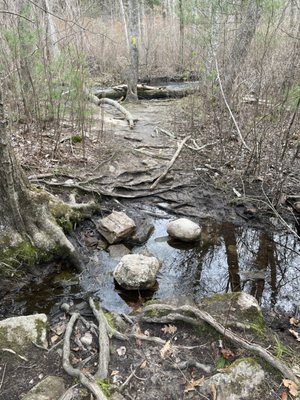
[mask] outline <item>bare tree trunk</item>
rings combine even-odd
[[[37,257],[34,261],[38,263],[38,255],[49,258],[55,254],[63,256],[63,253],[76,267],[80,266],[79,258],[74,247],[65,236],[62,230],[56,223],[48,209],[49,196],[44,191],[31,191],[30,185],[16,159],[10,144],[10,139],[7,132],[2,99],[2,92],[0,87],[0,223],[0,272],[7,266],[7,262],[3,262],[3,257],[5,258],[8,250],[19,249],[21,245],[23,250],[30,248],[30,254],[34,253]],[[21,254],[16,250],[16,257]],[[28,253],[25,258],[28,260]]]
[[[230,97],[232,93],[235,80],[239,73],[242,67],[249,50],[251,43],[256,31],[256,28],[261,16],[262,2],[259,0],[248,0],[248,4],[235,38],[234,43],[227,62],[225,66],[225,79],[223,87],[226,95]]]
[[[46,15],[47,25],[47,44],[48,54],[52,60],[56,58],[60,55],[60,51],[58,45],[58,41],[56,28],[53,19],[51,6],[49,2],[49,0],[44,0],[45,4]]]
[[[183,0],[179,0],[179,29],[180,33],[179,60],[179,69],[182,74],[184,67],[184,15],[183,4]]]
[[[128,53],[130,50],[128,34],[128,31],[126,15],[124,6],[123,1],[124,0],[119,0],[120,9],[121,17],[123,21],[124,31]]]
[[[138,0],[129,0],[128,4],[129,14],[128,34],[129,38],[129,50],[130,66],[128,71],[127,82],[127,93],[126,100],[131,101],[137,101],[138,99],[137,93],[138,71],[139,64],[138,37]]]

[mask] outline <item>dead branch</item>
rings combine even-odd
[[[184,145],[190,138],[190,136],[186,136],[178,145],[178,148],[168,165],[165,170],[155,181],[151,186],[150,189],[153,190],[163,178],[165,178],[169,171],[172,167],[179,155]]]
[[[125,118],[128,122],[130,129],[133,129],[134,125],[133,117],[132,117],[131,113],[116,101],[111,99],[105,98],[99,98],[95,95],[91,93],[86,89],[85,88],[85,93],[89,101],[98,106],[102,104],[107,104],[112,106],[119,110],[125,117]]]
[[[178,308],[163,304],[154,304],[146,307],[143,311],[144,315],[148,311],[155,311],[166,312],[169,314],[165,316],[163,323],[171,316],[170,312],[175,314],[176,320],[182,320],[186,321],[186,317],[194,320],[193,324],[197,323],[197,320],[203,320],[224,336],[234,343],[239,345],[248,350],[257,354],[271,365],[282,373],[286,377],[292,380],[299,385],[299,380],[290,368],[277,359],[261,346],[254,343],[250,343],[241,337],[226,328],[215,320],[210,314],[195,307],[186,305]],[[196,318],[183,316],[181,313],[186,313],[193,314]],[[174,314],[172,319],[170,318],[168,322],[174,321]]]
[[[194,367],[203,371],[207,373],[210,373],[212,369],[211,366],[206,365],[193,360],[188,360],[190,361],[185,361],[178,363],[172,364],[172,368],[177,369],[183,370],[189,368]]]
[[[249,151],[250,151],[250,149],[248,145],[245,142],[242,135],[236,120],[226,99],[221,80],[219,71],[217,59],[215,59],[216,70],[217,74],[217,79],[219,83],[220,88],[223,99],[231,117],[234,124],[236,128],[238,135],[243,146]]]
[[[80,313],[74,313],[71,318],[66,328],[64,340],[63,351],[63,367],[66,372],[71,376],[79,379],[82,385],[83,385],[95,396],[96,400],[107,400],[107,398],[104,394],[101,389],[98,385],[93,377],[89,374],[85,374],[78,369],[72,367],[70,363],[70,340],[73,328],[75,323],[80,316]]]

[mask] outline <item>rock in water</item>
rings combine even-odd
[[[157,274],[160,267],[160,263],[158,259],[154,257],[151,257],[138,254],[131,254],[123,256],[119,263],[115,269],[113,275],[118,284],[122,287],[128,290],[132,290],[149,289],[155,285],[156,279]]]
[[[136,225],[134,221],[123,212],[113,211],[111,214],[104,218],[99,220],[97,227],[98,230],[110,244],[117,243],[130,236],[135,232]]]
[[[186,218],[180,218],[176,220],[169,223],[167,227],[167,231],[169,235],[173,238],[183,241],[187,242],[191,242],[196,240],[200,238],[201,229],[199,225],[190,220]]]

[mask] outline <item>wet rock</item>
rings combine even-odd
[[[107,241],[111,244],[117,243],[132,235],[135,231],[136,225],[134,221],[123,212],[113,211],[111,214],[104,218],[99,220],[97,225],[97,229],[104,237]]]
[[[53,376],[48,376],[31,389],[21,400],[58,400],[65,392],[65,387],[63,379],[59,377]]]
[[[148,289],[154,286],[156,281],[156,277],[160,266],[159,260],[155,257],[151,257],[138,254],[130,254],[123,257],[120,262],[115,269],[113,275],[115,279],[121,287],[130,290]]]
[[[36,343],[46,348],[48,347],[46,336],[47,330],[47,316],[44,314],[36,314],[34,315],[14,317],[0,321],[0,329],[1,347],[5,348],[9,348],[19,353],[24,354],[31,345],[32,347],[32,342]]]
[[[259,393],[263,390],[262,386],[264,385],[265,374],[261,366],[253,359],[241,359],[236,361],[221,373],[216,374],[204,382],[200,389],[201,392],[207,394],[211,393],[211,385],[216,386],[217,395],[216,400],[241,400],[245,399],[250,400],[255,400],[261,398]]]
[[[130,251],[125,245],[121,244],[115,244],[117,245],[113,245],[109,246],[108,251],[111,257],[117,260],[121,260],[122,257],[130,253]]]
[[[167,227],[167,231],[169,235],[173,238],[183,241],[187,242],[194,241],[198,239],[199,239],[201,233],[201,229],[199,225],[190,220],[186,218],[180,218],[176,220],[169,223]]]
[[[152,233],[154,229],[154,225],[152,223],[149,219],[144,217],[141,217],[136,219],[136,230],[134,234],[126,240],[126,242],[133,245],[137,245],[145,243],[148,240]]]

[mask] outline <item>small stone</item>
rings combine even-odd
[[[191,242],[196,240],[199,239],[201,233],[201,229],[199,225],[190,220],[186,218],[180,218],[176,220],[169,223],[167,227],[167,231],[169,235],[173,238],[183,241],[187,242]]]
[[[67,303],[62,303],[60,307],[61,310],[67,313],[69,313],[70,309],[70,305]]]
[[[81,342],[84,346],[89,346],[87,347],[91,346],[93,339],[92,334],[89,332],[87,332],[83,335],[85,336],[82,336],[80,340]]]
[[[160,263],[158,259],[154,257],[148,257],[143,255],[137,254],[131,254],[123,256],[119,263],[115,269],[113,275],[118,284],[125,289],[131,290],[148,289],[155,285],[156,279],[157,274],[160,267]]]
[[[130,236],[134,233],[136,226],[135,222],[123,212],[113,211],[111,214],[104,218],[99,220],[97,227],[98,230],[105,239],[111,244],[117,243]]]

